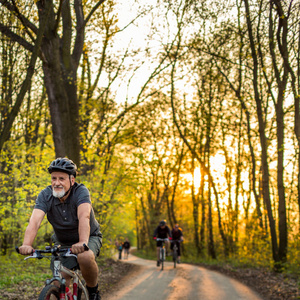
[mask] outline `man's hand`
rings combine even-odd
[[[73,245],[72,244],[71,250],[73,254],[79,254],[84,252],[85,250],[84,244],[88,245],[86,244],[88,243],[77,242],[79,243],[77,243]]]
[[[26,245],[22,245],[22,246],[17,249],[19,249],[19,253],[23,255],[31,255],[33,253],[34,249],[33,250],[32,246]]]

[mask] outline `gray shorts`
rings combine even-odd
[[[93,251],[95,258],[99,256],[101,247],[102,245],[102,238],[98,236],[90,236],[89,238],[88,245],[89,249]],[[62,257],[61,260],[63,265],[67,268],[72,270],[79,269],[79,265],[76,258],[74,257]],[[54,236],[53,234],[52,239],[55,245],[61,245],[61,248],[69,248],[73,245],[71,244],[63,244],[58,242],[55,235]],[[52,258],[50,266],[52,271],[53,271],[53,259]]]

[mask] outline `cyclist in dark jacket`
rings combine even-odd
[[[124,258],[127,259],[128,259],[128,257],[130,249],[131,246],[129,241],[127,237],[125,241],[123,244],[124,254]]]
[[[163,239],[172,237],[170,229],[166,224],[166,222],[167,221],[163,220],[161,222],[160,220],[159,226],[155,229],[153,237],[154,239],[159,238]],[[157,241],[157,266],[161,265],[160,264],[160,249],[162,242],[163,241]],[[168,252],[169,244],[168,242],[165,242],[166,250],[166,254],[168,257]]]
[[[171,251],[172,249],[173,251],[174,243],[176,243],[178,249],[177,251],[178,255],[178,259],[177,263],[180,263],[180,259],[181,253],[180,244],[183,240],[183,234],[181,229],[177,223],[172,230],[171,232],[172,236],[172,240],[173,242],[171,244]]]

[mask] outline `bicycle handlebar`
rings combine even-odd
[[[156,237],[156,241],[161,241],[166,242],[164,241],[169,241],[169,238],[163,238],[165,239],[157,238]]]
[[[172,243],[179,242],[180,243],[184,241],[180,239],[181,240],[172,240],[174,239],[170,240]]]
[[[47,245],[45,250],[39,249],[34,249],[32,254],[24,259],[25,260],[26,260],[30,258],[36,258],[41,259],[48,256],[42,255],[45,253],[51,253],[53,257],[54,256],[58,256],[60,252],[61,253],[65,253],[62,256],[70,257],[69,256],[77,257],[77,255],[72,253],[71,248],[59,248],[61,247],[60,245],[58,246],[51,247]],[[89,249],[89,248],[84,242],[83,247],[84,245],[84,251],[88,251]],[[15,247],[16,250],[19,254],[19,247]]]

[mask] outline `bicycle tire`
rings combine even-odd
[[[177,247],[178,246],[174,245],[173,252],[173,256],[174,268],[176,268],[177,259],[178,255],[177,251]]]
[[[57,286],[51,285],[46,285],[41,292],[39,296],[38,300],[59,300],[60,298],[59,288]]]
[[[165,252],[164,254],[164,248],[161,248],[161,270],[165,269],[164,268],[164,263],[165,257],[164,256]]]

